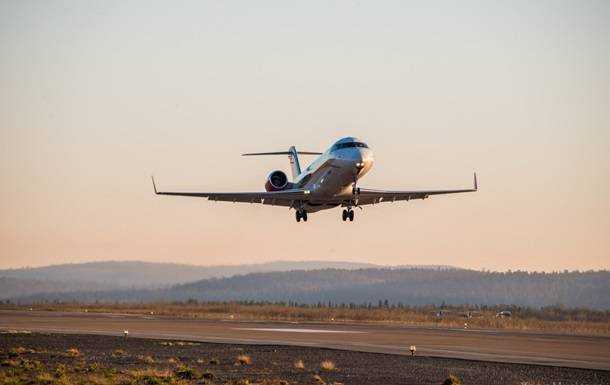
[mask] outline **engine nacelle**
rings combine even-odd
[[[292,183],[289,182],[286,174],[283,171],[277,170],[272,172],[268,175],[267,180],[265,184],[265,188],[267,192],[275,191],[279,191],[289,189],[292,187]]]

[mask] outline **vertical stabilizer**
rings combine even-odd
[[[288,156],[290,161],[293,180],[296,179],[297,176],[301,174],[301,170],[297,151],[295,147],[296,146],[291,146],[288,152]]]
[[[293,179],[296,179],[301,173],[300,162],[299,164],[298,154],[307,155],[320,155],[324,154],[320,152],[304,151],[297,151],[295,146],[291,146],[288,151],[270,152],[246,153],[242,154],[242,156],[250,156],[273,155],[288,155],[290,161]]]

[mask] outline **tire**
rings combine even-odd
[[[307,222],[308,218],[307,213],[306,211],[303,211],[301,215],[304,222]]]
[[[347,217],[348,217],[347,212],[346,210],[343,210],[342,215],[342,220],[345,221],[346,221]]]
[[[354,218],[354,212],[353,210],[349,212],[349,218],[350,222],[353,222]]]
[[[301,218],[301,214],[300,211],[296,211],[295,213],[296,221],[299,222],[300,222]]]

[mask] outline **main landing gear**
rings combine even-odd
[[[354,180],[352,186],[352,200],[347,202],[346,206],[347,208],[343,210],[342,215],[342,221],[346,221],[348,218],[351,223],[354,219],[354,212],[351,207],[358,207],[358,199],[360,192],[360,188],[357,187],[357,172],[354,175]],[[362,169],[359,168],[358,172]]]
[[[354,211],[350,208],[346,209],[344,209],[342,213],[342,220],[345,221],[349,218],[349,220],[350,222],[354,220]]]
[[[296,210],[295,213],[296,221],[300,223],[301,219],[305,222],[307,222],[308,217],[307,216],[307,212],[304,210]]]

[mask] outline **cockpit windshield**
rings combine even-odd
[[[346,142],[342,143],[338,143],[332,146],[331,151],[333,151],[346,148],[368,148],[368,147],[365,143],[361,142]]]

